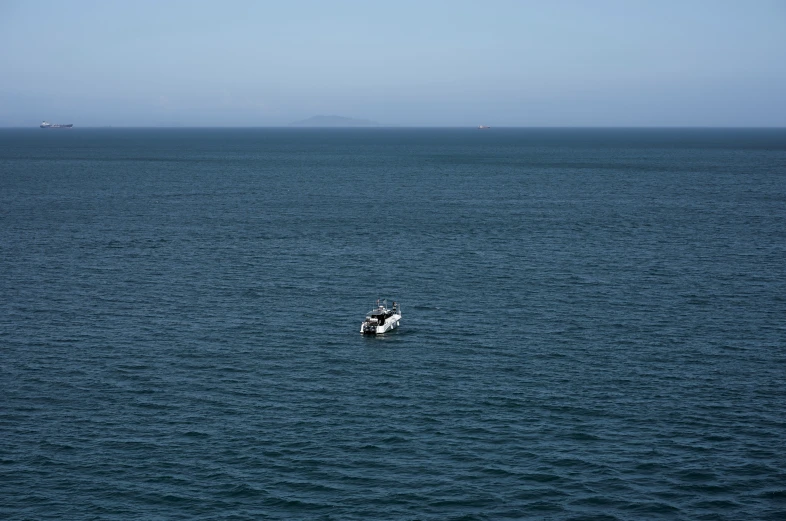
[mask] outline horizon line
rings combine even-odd
[[[401,129],[459,129],[480,130],[478,126],[462,125],[384,125],[330,126],[272,125],[240,126],[224,125],[91,125],[75,126],[67,129],[46,129],[50,130],[101,129],[239,129],[280,129],[303,130],[322,130],[326,129],[341,130]],[[555,126],[491,125],[482,130],[507,129],[786,129],[786,124],[778,126],[770,125],[711,126],[707,125],[579,125],[571,126],[565,125]],[[0,125],[0,129],[41,129],[37,126],[8,126]]]

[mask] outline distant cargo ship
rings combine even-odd
[[[489,129],[492,127],[484,125],[480,125],[479,124],[478,129],[483,130]]]
[[[53,124],[46,121],[44,121],[40,124],[40,128],[72,128],[74,124]]]

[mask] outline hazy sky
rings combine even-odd
[[[80,126],[150,126],[180,124],[188,126],[280,126],[318,114],[335,114],[397,125],[588,126],[786,126],[786,0],[628,1],[457,1],[207,1],[86,1],[0,0],[0,126],[35,126],[43,119]]]

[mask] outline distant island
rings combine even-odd
[[[332,115],[318,115],[310,118],[292,123],[291,126],[316,127],[364,127],[379,126],[379,123],[370,120],[349,118],[347,117]]]

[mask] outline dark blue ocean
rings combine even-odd
[[[0,129],[0,519],[136,519],[496,520],[501,519],[786,519],[786,129],[333,129],[72,129]],[[382,337],[363,337],[358,330],[365,314],[379,297],[401,302],[401,329]]]

